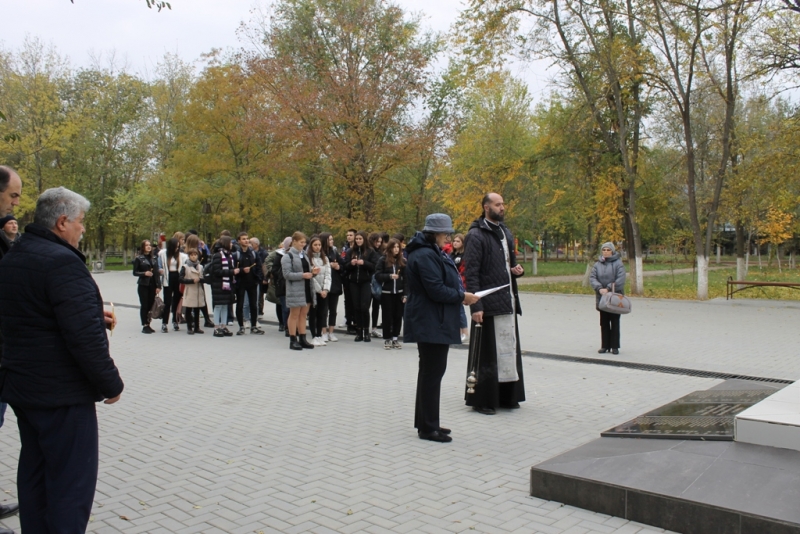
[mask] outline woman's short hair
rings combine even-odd
[[[47,189],[38,197],[34,215],[34,223],[38,224],[46,228],[51,229],[55,227],[58,220],[61,216],[66,216],[68,221],[73,221],[81,215],[89,210],[91,203],[84,197],[70,190],[62,187]]]

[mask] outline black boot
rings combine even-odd
[[[355,342],[359,342],[364,341],[364,339],[363,334],[364,330],[359,328],[360,329],[356,329],[355,333],[355,337],[356,336],[354,340]]]
[[[289,348],[292,350],[302,350],[303,348],[301,344],[297,342],[297,336],[289,336],[290,338],[290,343]]]
[[[364,329],[363,334],[363,341],[366,342],[371,342],[371,336],[369,330],[370,329]]]
[[[305,334],[298,334],[299,345],[300,344],[302,348],[307,349],[315,349],[314,345],[310,344],[307,339]]]

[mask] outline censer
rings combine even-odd
[[[473,321],[471,330],[469,351],[468,360],[468,375],[466,380],[467,394],[475,394],[475,387],[478,383],[478,372],[481,348],[482,332],[482,325]]]

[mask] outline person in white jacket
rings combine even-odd
[[[328,295],[331,288],[331,269],[327,255],[322,252],[322,244],[320,238],[316,236],[311,238],[307,251],[312,267],[319,267],[319,271],[312,279],[312,288],[314,295],[314,300],[310,314],[310,327],[313,339],[311,343],[316,346],[323,346],[327,343],[323,340],[322,332],[327,325],[328,309]]]
[[[166,244],[165,248],[161,249],[158,254],[158,264],[159,272],[162,277],[162,283],[164,299],[164,311],[162,317],[162,332],[167,334],[170,313],[173,317],[173,330],[180,331],[178,310],[182,296],[180,289],[180,271],[187,259],[187,255],[181,252],[183,233],[177,232]]]

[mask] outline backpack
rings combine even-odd
[[[271,271],[273,283],[275,287],[275,295],[278,297],[284,297],[286,294],[286,283],[282,269],[282,261],[274,261],[272,267],[272,271]],[[283,256],[279,254],[277,260],[282,260]]]

